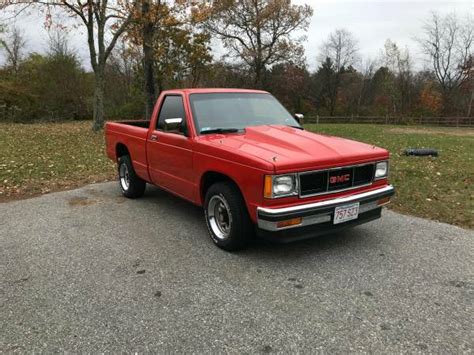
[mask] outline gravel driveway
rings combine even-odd
[[[52,351],[111,352],[123,351],[267,353],[274,352],[422,352],[453,353],[473,351],[474,293],[474,231],[385,211],[382,219],[339,234],[288,245],[278,245],[258,240],[244,252],[229,254],[215,247],[208,237],[201,210],[158,189],[149,187],[145,197],[139,200],[127,200],[121,197],[116,183],[106,183],[21,201],[0,204],[0,352]]]

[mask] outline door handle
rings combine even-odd
[[[150,140],[153,141],[157,141],[158,138],[157,135],[153,134],[150,136]]]

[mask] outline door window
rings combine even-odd
[[[159,115],[156,129],[160,131],[171,133],[186,134],[186,123],[185,114],[182,96],[178,95],[171,96],[165,96]],[[182,125],[170,124],[166,124],[165,120],[174,119],[178,119],[178,118],[182,119]]]

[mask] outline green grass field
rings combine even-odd
[[[355,139],[386,148],[391,152],[391,168],[390,179],[397,189],[396,196],[390,208],[405,213],[437,220],[470,228],[474,228],[474,129],[468,129],[339,124],[306,125],[308,130]],[[27,125],[17,124],[0,124],[0,201],[22,198],[52,191],[66,189],[94,182],[112,180],[115,176],[115,167],[106,157],[103,137],[103,133],[93,134],[90,129],[90,122],[76,122],[74,123],[51,123]],[[402,150],[409,147],[427,147],[439,149],[441,155],[437,158],[423,157],[405,157]]]

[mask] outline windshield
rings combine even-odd
[[[244,129],[249,126],[268,125],[285,125],[289,126],[300,127],[298,123],[282,105],[270,94],[261,93],[211,93],[209,94],[194,94],[190,95],[190,99],[191,107],[197,131],[202,133],[207,131],[233,129]]]

